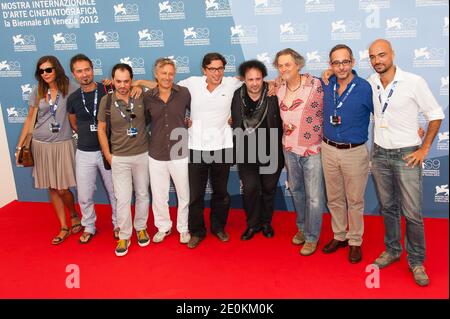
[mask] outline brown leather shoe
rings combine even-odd
[[[348,240],[343,241],[335,240],[337,239],[332,239],[327,245],[326,244],[322,250],[325,253],[331,253],[335,252],[338,248],[344,248],[348,246]]]
[[[230,238],[228,234],[224,231],[220,232],[219,232],[215,234],[216,238],[217,236],[219,240],[223,242],[228,242]]]
[[[201,237],[193,235],[190,239],[187,245],[187,247],[192,249],[197,247],[204,238],[205,237]]]
[[[360,246],[350,246],[349,253],[349,261],[354,264],[360,262],[362,258],[362,251]]]

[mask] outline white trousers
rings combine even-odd
[[[152,195],[152,206],[156,228],[161,232],[166,232],[172,228],[172,223],[169,212],[169,201],[170,179],[172,179],[176,192],[178,201],[177,220],[177,230],[179,233],[188,232],[189,195],[188,158],[179,160],[163,161],[158,161],[150,157],[149,158],[150,183]]]
[[[131,211],[131,204],[133,189],[135,193],[135,210],[134,227],[136,231],[147,229],[147,224],[149,208],[149,188],[148,159],[147,153],[143,153],[135,156],[113,156],[112,161],[112,176],[115,194],[117,202],[117,218],[120,229],[119,239],[131,239],[133,225]]]

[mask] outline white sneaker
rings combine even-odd
[[[171,230],[170,230],[166,232],[159,232],[159,231],[154,235],[153,240],[154,243],[159,243],[163,241],[165,237],[171,234]]]
[[[180,243],[183,244],[187,244],[191,238],[190,234],[188,233],[190,232],[184,232],[180,234]]]

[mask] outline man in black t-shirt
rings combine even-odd
[[[100,101],[108,92],[106,88],[100,83],[95,83],[92,61],[85,55],[80,54],[75,56],[71,60],[70,65],[73,76],[80,85],[80,88],[70,95],[67,101],[67,109],[69,116],[69,120],[73,130],[78,134],[78,139],[76,155],[76,175],[78,195],[78,200],[82,215],[82,224],[85,228],[83,233],[79,240],[82,243],[88,243],[97,231],[95,227],[96,215],[94,207],[93,195],[96,188],[97,169],[101,174],[112,208],[112,221],[114,229],[114,237],[118,239],[119,230],[116,216],[116,200],[114,195],[111,171],[104,168],[101,150],[97,135],[97,114]]]

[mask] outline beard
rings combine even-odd
[[[130,91],[130,89],[125,88],[123,89],[117,89],[117,90],[119,93],[120,94],[124,96],[126,96]]]
[[[382,74],[387,73],[385,72],[389,71],[392,66],[392,64],[390,65],[380,64],[378,64],[374,66],[374,69],[377,73]]]
[[[261,86],[259,87],[247,87],[247,91],[252,94],[257,95],[261,93],[262,92],[262,88],[264,87]]]
[[[92,78],[86,78],[81,80],[81,84],[86,85],[91,85],[89,84],[93,83],[94,79]]]

